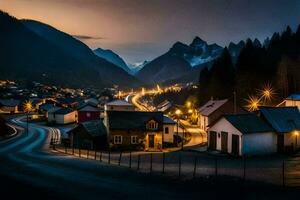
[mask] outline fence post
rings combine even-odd
[[[102,162],[102,151],[100,151],[100,156],[99,161]]]
[[[81,147],[79,147],[79,157],[81,157]]]
[[[132,152],[130,150],[129,159],[129,168],[131,168],[132,156]]]
[[[219,158],[215,157],[215,176],[219,175],[218,174],[218,159]]]
[[[108,164],[110,164],[110,151],[109,149],[108,156]]]
[[[282,184],[284,188],[285,186],[285,161],[283,161],[282,170]]]
[[[152,172],[152,162],[153,156],[151,152],[150,157],[150,175]]]
[[[140,154],[138,154],[138,157],[137,170],[141,169],[140,168]]]
[[[245,182],[246,178],[246,158],[244,155],[243,160],[243,179]]]
[[[72,154],[73,156],[75,152],[74,151],[74,145],[72,145]]]
[[[163,158],[162,162],[163,160],[162,167],[162,171],[163,175],[165,172],[165,152],[163,152]]]
[[[197,154],[194,159],[194,164],[193,177],[194,179],[196,177],[196,173],[197,161]]]
[[[120,152],[120,154],[118,163],[119,167],[121,164],[122,152]]]
[[[94,159],[97,160],[97,152],[95,148],[95,152]]]
[[[181,176],[181,153],[179,153],[179,170],[178,173],[180,179]]]

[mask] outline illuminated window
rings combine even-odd
[[[137,144],[138,142],[137,136],[131,136],[131,144]]]
[[[114,138],[114,144],[122,144],[122,136],[120,135],[115,135]]]
[[[147,129],[154,130],[156,130],[158,127],[158,123],[154,121],[150,121],[147,125]]]

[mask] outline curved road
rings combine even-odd
[[[134,199],[162,199],[191,199],[197,192],[196,188],[193,192],[191,184],[171,182],[167,179],[160,176],[156,177],[136,172],[123,167],[109,166],[98,161],[87,160],[59,154],[49,151],[51,134],[59,135],[58,129],[31,124],[29,130],[29,135],[24,134],[20,134],[14,138],[0,143],[0,158],[1,162],[0,169],[0,177],[6,177],[7,182],[18,183],[13,185],[10,189],[18,193],[21,187],[27,195],[32,195],[37,192],[48,196],[43,196],[43,200],[49,197],[58,199],[62,198],[79,199],[113,199],[127,198]],[[21,117],[11,121],[19,126],[26,127]]]

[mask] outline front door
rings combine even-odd
[[[221,151],[223,152],[227,152],[228,150],[228,133],[226,132],[221,132]]]
[[[237,135],[232,135],[232,154],[235,155],[239,155],[239,136]]]
[[[148,143],[149,147],[150,148],[154,148],[154,135],[149,135],[149,145]]]
[[[278,134],[277,137],[277,151],[281,153],[284,152],[284,135],[282,134]]]
[[[213,150],[216,150],[216,145],[217,133],[213,131],[210,131],[209,136],[209,148]]]

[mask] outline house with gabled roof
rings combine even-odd
[[[300,94],[293,94],[289,96],[282,101],[284,102],[281,102],[278,106],[278,107],[282,107],[284,106],[288,107],[292,106],[296,106],[300,112]]]
[[[77,117],[77,113],[76,111],[69,108],[65,108],[55,107],[48,111],[46,115],[48,122],[48,123],[59,124],[68,124],[73,123],[75,122]]]
[[[256,115],[252,113],[243,113],[245,114],[229,115],[225,115],[218,120],[211,124],[208,130],[208,147],[209,149],[240,156],[245,155],[254,155],[269,154],[277,152],[277,135],[273,128],[260,118]]]
[[[80,123],[87,121],[98,120],[100,120],[100,109],[95,104],[91,102],[87,102],[80,105],[77,109],[77,122]]]
[[[69,135],[70,142],[70,146],[75,148],[90,149],[98,150],[102,150],[107,148],[107,132],[106,128],[101,120],[91,120],[93,121],[88,121],[80,123],[78,126],[71,130],[66,133]]]
[[[259,113],[260,117],[270,125],[275,131],[278,134],[277,139],[277,148],[279,152],[293,151],[294,150],[298,149],[300,146],[298,139],[298,135],[300,130],[300,114],[298,108],[295,106],[291,107],[261,107],[259,111]]]
[[[206,131],[209,125],[213,123],[215,120],[219,119],[222,115],[227,114],[233,114],[234,112],[234,105],[232,101],[228,99],[218,100],[214,100],[212,99],[208,101],[208,102],[198,109],[198,124],[201,129]],[[238,113],[242,111],[243,110],[239,107],[235,108],[239,110],[237,110]]]
[[[164,116],[162,112],[149,112],[127,111],[107,111],[107,115],[104,121],[104,123],[107,128],[108,136],[108,140],[111,148],[122,149],[134,149],[138,150],[159,151],[163,149],[163,143],[173,143],[174,139],[174,128],[176,123],[171,119],[165,116]]]

